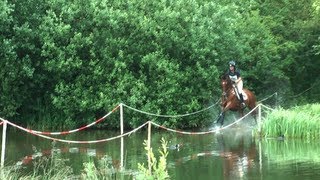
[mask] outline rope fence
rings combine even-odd
[[[123,167],[123,147],[124,149],[123,141],[123,137],[128,136],[133,133],[139,130],[148,124],[148,144],[150,147],[151,139],[151,125],[173,132],[182,134],[193,135],[200,135],[214,133],[228,128],[241,121],[258,108],[259,112],[258,115],[258,126],[260,130],[261,112],[261,107],[266,107],[264,108],[272,109],[264,105],[259,104],[253,109],[241,118],[226,126],[215,129],[210,131],[202,132],[189,132],[171,129],[163,126],[151,121],[147,121],[138,127],[128,132],[124,133],[123,130],[123,107],[127,107],[127,108],[137,112],[152,116],[171,118],[184,117],[196,114],[210,109],[218,104],[220,100],[217,101],[217,102],[201,110],[190,113],[183,114],[177,115],[164,115],[147,112],[137,109],[121,103],[108,113],[104,116],[87,125],[73,130],[58,132],[44,132],[25,128],[9,121],[5,119],[1,118],[0,119],[1,120],[0,125],[3,125],[2,141],[1,158],[1,167],[4,167],[5,152],[6,142],[6,134],[7,124],[26,132],[36,136],[54,141],[65,143],[80,144],[89,144],[105,142],[121,138],[121,167]],[[79,131],[84,130],[94,125],[99,123],[105,119],[110,115],[115,112],[120,107],[120,131],[121,131],[120,135],[108,138],[97,140],[88,140],[84,141],[68,140],[57,138],[52,137],[48,135],[64,135],[74,133]],[[273,96],[272,94],[269,98]]]
[[[278,92],[276,92],[274,93],[259,101],[257,102],[260,103],[261,103],[269,99],[274,96],[278,97],[276,96],[278,96]]]
[[[154,122],[151,122],[151,124],[155,125],[155,126],[166,130],[169,131],[181,134],[192,135],[201,135],[215,133],[228,128],[238,123],[244,119],[254,111],[261,106],[260,104],[258,105],[242,117],[232,123],[231,123],[226,126],[221,127],[210,131],[202,132],[191,132],[176,130],[162,126]]]
[[[197,114],[201,112],[205,111],[215,106],[219,103],[220,100],[218,100],[212,105],[208,106],[208,107],[198,111],[190,113],[183,114],[177,115],[166,115],[156,114],[144,111],[131,107],[127,105],[123,104],[122,105],[130,109],[140,113],[152,116],[162,117],[169,118],[173,118],[184,117]]]
[[[119,108],[120,107],[119,105],[117,106],[111,111],[104,116],[98,119],[90,124],[84,126],[77,129],[67,131],[57,132],[43,132],[30,129],[24,128],[27,129],[30,133],[35,134],[52,135],[65,135],[69,134],[83,130],[84,130],[94,125],[99,123],[105,119]]]
[[[137,131],[146,125],[149,121],[130,131],[121,135],[116,136],[109,138],[97,140],[87,141],[79,141],[67,140],[56,138],[55,138],[48,136],[40,134],[34,133],[25,128],[24,128],[4,119],[0,118],[3,122],[8,124],[21,130],[34,135],[37,136],[47,139],[53,140],[54,141],[66,143],[79,144],[87,144],[98,143],[105,142],[121,138],[129,135]]]

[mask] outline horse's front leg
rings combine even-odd
[[[223,110],[219,115],[217,120],[216,123],[217,125],[220,121],[220,126],[223,126],[224,121],[225,113]]]
[[[243,109],[240,109],[239,111],[240,117],[241,119],[244,115],[244,113]]]
[[[223,108],[222,106],[221,112],[218,118],[217,122],[218,124],[219,120],[222,127],[224,123],[225,113],[225,112],[229,110],[230,108],[231,103],[229,101]]]

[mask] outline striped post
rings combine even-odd
[[[124,104],[120,103],[120,131],[121,135],[123,135],[124,131],[123,120],[124,116],[123,115],[123,105]],[[121,156],[121,160],[120,165],[121,169],[123,168],[124,164],[124,140],[122,136],[121,138],[121,150],[120,148]]]
[[[3,128],[2,139],[2,143],[1,158],[1,168],[5,167],[4,166],[5,153],[6,147],[6,136],[7,122],[5,121],[3,121]]]

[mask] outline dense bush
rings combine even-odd
[[[319,96],[315,97],[310,94],[319,84],[312,76],[318,70],[313,66],[319,55],[319,26],[316,20],[319,19],[318,4],[311,0],[288,5],[286,1],[269,2],[241,1],[237,3],[227,1],[215,2],[200,0],[157,1],[139,0],[126,1],[96,0],[81,1],[51,0],[15,1],[8,0],[0,2],[0,26],[0,66],[1,89],[0,102],[0,115],[20,123],[58,128],[79,126],[100,117],[121,103],[149,112],[174,115],[197,111],[214,103],[220,96],[219,74],[226,71],[228,60],[235,59],[240,67],[246,85],[262,98],[276,91],[283,97],[296,94],[310,87],[312,91],[293,99],[280,99],[285,103],[311,99],[319,100]],[[126,110],[126,127],[131,128],[151,119],[171,127],[188,128],[207,126],[216,114],[209,112],[192,117],[163,119],[146,116]],[[119,126],[119,117],[111,117],[107,123],[110,128]]]

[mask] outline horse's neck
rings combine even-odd
[[[228,95],[233,94],[234,88],[232,85],[228,85],[228,87],[226,89],[226,94]]]

